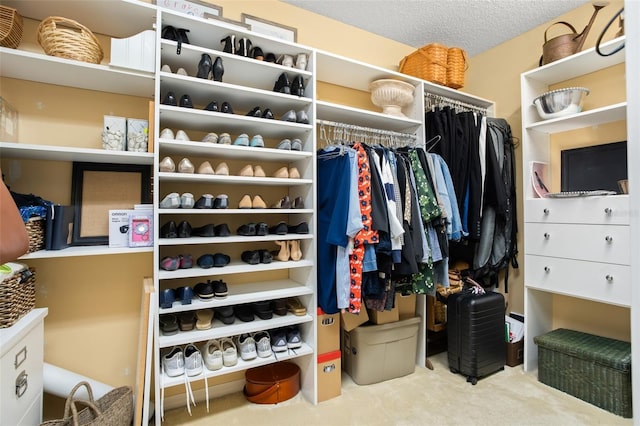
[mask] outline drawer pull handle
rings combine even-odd
[[[18,368],[27,358],[27,347],[25,346],[15,355],[14,362],[14,369],[18,369]]]
[[[613,282],[613,276],[609,274],[607,274],[605,278],[609,283]]]
[[[605,207],[604,212],[607,215],[611,215],[613,211],[613,209],[611,208],[606,208]]]
[[[613,237],[608,235],[605,237],[605,241],[608,243],[612,243],[613,241]]]
[[[550,212],[548,208],[544,208],[543,213],[546,215],[548,215]]]
[[[22,397],[25,393],[27,391],[28,385],[28,374],[23,370],[16,379],[15,386],[15,393],[17,397],[18,398]]]
[[[548,233],[544,233],[544,235],[543,235],[546,240],[548,240],[550,238],[550,234]]]
[[[545,273],[549,273],[550,271],[550,267],[546,266],[544,268]]]

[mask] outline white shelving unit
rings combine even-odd
[[[190,252],[195,259],[204,253],[226,253],[232,261],[224,267],[205,269],[198,267],[168,271],[159,269],[156,273],[156,287],[159,292],[180,285],[194,285],[206,279],[223,279],[228,285],[229,297],[208,301],[194,300],[190,306],[174,303],[171,308],[158,310],[159,317],[201,309],[244,305],[256,302],[297,297],[307,307],[306,315],[274,315],[272,319],[243,322],[236,318],[233,324],[225,325],[216,318],[210,330],[181,331],[174,335],[164,335],[158,327],[156,331],[156,360],[174,346],[236,336],[243,334],[296,326],[302,332],[303,348],[267,358],[259,358],[215,371],[206,370],[191,380],[224,375],[289,358],[301,367],[302,392],[309,401],[316,403],[315,322],[315,288],[316,284],[314,207],[315,203],[315,136],[313,132],[314,54],[310,48],[274,39],[214,21],[184,15],[162,9],[158,13],[158,29],[170,25],[179,28],[188,28],[190,44],[183,44],[181,54],[176,54],[176,43],[157,37],[158,55],[156,86],[156,98],[161,102],[170,90],[178,98],[188,93],[195,107],[191,109],[157,103],[156,110],[157,136],[165,128],[185,131],[192,141],[156,140],[156,170],[160,160],[169,155],[177,165],[181,158],[189,158],[196,168],[205,160],[214,166],[223,161],[229,164],[229,175],[211,175],[156,171],[154,180],[156,206],[168,192],[191,192],[196,200],[203,194],[229,194],[229,209],[156,209],[156,233],[155,266],[164,256]],[[221,40],[231,34],[249,39],[266,53],[297,55],[304,52],[309,57],[306,71],[223,52]],[[205,223],[228,224],[232,235],[225,237],[160,238],[160,228],[170,220],[179,221],[186,220],[198,227]],[[303,259],[249,265],[240,259],[243,251],[261,249],[278,250],[275,241],[300,240]],[[281,220],[292,226],[307,221],[310,234],[296,234],[256,236],[237,236],[236,229],[244,223],[262,221],[273,227]],[[208,132],[229,133],[233,142],[242,132],[251,138],[258,133],[264,138],[265,147],[257,147],[204,143],[198,141]],[[221,82],[197,78],[197,67],[203,53],[209,55],[213,61],[220,57],[225,71]],[[306,88],[304,97],[273,92],[274,84],[282,73],[287,73],[291,82],[297,74],[304,79]],[[184,378],[169,378],[156,366],[156,395],[160,395],[160,389],[183,384]],[[243,194],[262,196],[268,208],[240,209],[238,203]],[[304,197],[304,209],[280,209],[272,207],[285,194],[291,198]],[[279,119],[289,110],[306,112],[311,122],[307,124],[284,121]],[[246,164],[263,166],[267,177],[240,176],[238,171]],[[277,150],[278,143],[284,138],[302,140],[302,151]],[[274,171],[283,166],[297,168],[301,176],[295,179],[273,177]],[[220,108],[225,101],[233,107],[233,114],[205,110],[204,106],[215,100]],[[274,120],[245,115],[255,107],[272,109]],[[187,71],[188,77],[159,70],[165,63],[174,71],[181,67]]]
[[[593,48],[521,74],[523,141],[523,160],[525,268],[525,346],[524,367],[526,371],[535,371],[537,367],[537,347],[533,341],[534,337],[552,330],[554,294],[634,309],[637,304],[637,295],[632,297],[634,278],[637,274],[637,261],[630,249],[639,229],[631,212],[638,209],[632,195],[622,195],[565,199],[536,198],[531,184],[529,161],[551,161],[551,135],[573,130],[624,120],[629,116],[628,106],[637,101],[637,95],[627,87],[627,101],[604,106],[569,116],[540,121],[532,102],[534,98],[548,90],[550,85],[623,63],[632,58],[637,68],[638,56],[628,47],[610,57],[600,57]],[[627,120],[629,166],[637,155],[638,133],[630,128],[635,118]],[[622,37],[603,44],[602,51],[608,52],[626,40]],[[632,186],[639,184],[632,176],[633,167],[629,167],[629,177]],[[637,330],[632,336],[632,342],[637,342]]]

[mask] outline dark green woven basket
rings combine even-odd
[[[631,347],[630,343],[567,329],[558,329],[534,338],[534,342],[538,345],[538,377],[539,381],[627,419],[632,417],[631,362]]]

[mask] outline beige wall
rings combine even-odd
[[[494,100],[496,104],[496,115],[505,118],[510,123],[514,135],[520,140],[522,135],[520,93],[520,74],[537,67],[542,50],[545,29],[552,23],[561,20],[569,22],[581,31],[587,23],[594,9],[588,4],[522,34],[488,51],[471,58],[465,90],[475,95]],[[630,338],[629,310],[565,297],[554,298],[554,327],[567,326],[626,340]],[[592,93],[585,99],[583,107],[587,110],[605,104],[618,102],[624,100],[624,67],[618,66],[592,75],[565,82],[556,86],[564,87],[577,85],[589,87]],[[555,152],[556,168],[559,149],[588,144],[594,140],[600,143],[627,140],[623,122],[597,128],[570,132],[552,139]],[[523,235],[520,231],[518,244],[521,252],[519,258],[520,270],[511,273],[508,299],[510,310],[524,313],[523,270]],[[592,30],[586,40],[584,48],[593,47],[599,34],[610,19],[622,6],[622,1],[614,1],[599,12]],[[520,160],[517,175],[518,194],[522,194],[522,173]],[[522,197],[518,201],[519,229],[523,230]],[[550,37],[566,33],[562,26],[556,26],[548,32]],[[604,41],[612,39],[618,28],[617,21],[604,37]],[[559,190],[559,182],[554,181],[552,190]],[[518,147],[517,156],[521,161],[522,151]]]
[[[38,260],[28,262],[38,269],[38,288],[37,305],[50,307],[45,330],[45,361],[81,373],[115,386],[134,384],[142,277],[153,274],[152,254],[144,254]],[[99,148],[103,114],[145,117],[147,110],[146,99],[68,89],[1,78],[0,95],[7,98],[20,112],[20,133],[22,142]],[[223,17],[239,20],[242,12],[297,28],[299,43],[394,70],[401,59],[415,49],[274,0],[256,1],[215,0],[211,2],[223,7]],[[465,91],[497,102],[497,115],[509,120],[515,135],[520,135],[520,73],[536,66],[544,25],[470,60]],[[18,192],[33,192],[60,203],[68,203],[70,199],[70,165],[65,163],[2,159],[2,169],[8,174],[9,182]],[[512,273],[509,301],[512,310],[523,312],[522,271]],[[35,23],[27,22],[23,49],[39,51],[35,38]],[[562,306],[569,306],[570,315],[593,324],[596,319],[581,314],[588,311],[582,305],[563,301]],[[586,6],[562,18],[578,24],[586,23],[591,10]],[[612,309],[611,314],[602,314],[620,324],[628,322],[628,311]],[[358,93],[349,96],[355,106],[371,107],[366,96]],[[604,10],[597,22],[598,29],[618,7],[613,5]],[[44,415],[55,416],[60,412],[60,401],[54,399]],[[323,88],[322,96],[329,98],[340,97],[332,88]],[[587,39],[587,46],[593,45],[595,32]],[[105,47],[110,44],[101,38]],[[438,40],[424,40],[426,44]]]

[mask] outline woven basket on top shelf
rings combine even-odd
[[[464,85],[464,80],[465,72],[468,67],[465,51],[461,48],[453,47],[448,49],[447,61],[446,86],[456,89],[462,88]]]
[[[466,58],[466,54],[463,49],[455,47],[449,48],[441,44],[433,43],[424,46],[407,56],[403,58],[399,65],[399,71],[412,76],[438,84],[456,89],[464,87],[464,74],[468,66]]]
[[[446,85],[447,69],[447,64],[448,48],[441,44],[433,43],[422,47],[409,55],[403,58],[399,65],[400,72],[417,77],[421,79],[443,85]]]
[[[67,18],[55,16],[50,16],[42,21],[38,27],[37,38],[38,42],[45,52],[48,55],[97,64],[100,63],[104,56],[103,50],[94,34],[87,28],[81,24],[73,20]]]
[[[21,42],[23,31],[23,19],[16,9],[0,5],[0,47],[17,48]]]

